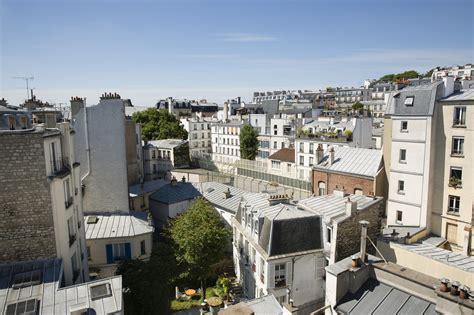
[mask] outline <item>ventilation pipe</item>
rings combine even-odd
[[[366,252],[366,246],[367,232],[367,228],[369,224],[369,222],[365,220],[360,221],[358,222],[360,223],[362,228],[361,233],[361,241],[360,254],[360,258],[362,262],[366,262],[367,261]]]

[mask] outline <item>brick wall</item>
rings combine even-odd
[[[354,176],[325,172],[323,171],[313,170],[312,181],[313,191],[317,196],[319,192],[318,187],[320,181],[326,183],[326,194],[332,194],[334,190],[339,190],[344,189],[345,192],[353,194],[356,188],[362,189],[364,195],[374,195],[374,179],[366,179]]]
[[[47,180],[44,154],[43,133],[20,133],[0,132],[0,261],[24,260],[56,257],[56,248],[53,217],[52,212],[50,185]]]
[[[370,222],[368,229],[368,235],[374,243],[380,234],[382,217],[384,212],[384,203],[381,198],[380,201],[367,209],[359,211],[353,216],[339,223],[338,222],[336,241],[336,261],[346,258],[360,251],[360,246],[361,226],[359,221],[366,220]],[[371,254],[375,254],[375,250],[368,240],[367,242],[367,252]]]

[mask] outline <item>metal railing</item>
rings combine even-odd
[[[51,172],[51,176],[56,176],[64,174],[70,171],[71,168],[68,157],[61,157],[59,158],[55,158],[50,160]]]

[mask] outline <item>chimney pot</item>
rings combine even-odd
[[[448,288],[449,280],[446,278],[442,278],[441,280],[440,291],[443,292],[448,292]]]
[[[366,251],[366,246],[367,232],[367,228],[370,223],[368,221],[364,220],[358,222],[362,225],[361,236],[361,242],[360,255],[362,262],[366,262],[367,258]]]
[[[455,296],[459,295],[459,291],[460,283],[457,281],[453,281],[451,286],[451,290],[450,294]]]

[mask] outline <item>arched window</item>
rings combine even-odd
[[[321,196],[325,195],[326,193],[326,183],[322,181],[318,182],[318,195]]]

